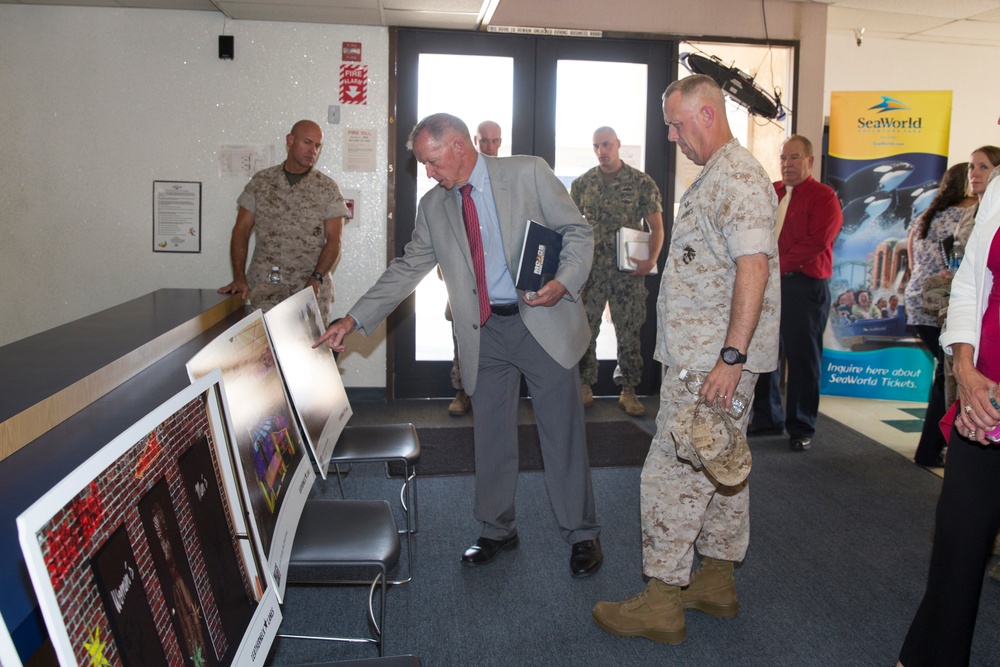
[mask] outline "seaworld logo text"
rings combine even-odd
[[[904,120],[898,120],[883,118],[872,120],[862,117],[858,119],[858,129],[911,129],[918,130],[922,128],[922,117],[915,118],[911,117]]]
[[[904,120],[896,120],[883,117],[872,120],[861,116],[858,120],[858,129],[878,130],[883,129],[897,129],[920,130],[922,126],[922,117],[915,118],[911,117]],[[897,111],[910,109],[907,105],[893,98],[886,96],[881,96],[881,102],[869,108],[869,110],[878,110],[879,115],[891,111]]]

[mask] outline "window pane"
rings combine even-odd
[[[608,126],[614,129],[621,143],[620,157],[623,161],[640,170],[645,170],[645,153],[647,90],[647,68],[646,64],[613,62],[560,60],[557,65],[556,143],[555,172],[568,189],[574,179],[598,164],[593,148],[593,134],[598,127]],[[617,359],[617,345],[614,326],[606,306],[597,341],[597,359]],[[607,93],[595,100],[595,81],[605,83],[599,88]]]
[[[620,158],[640,171],[645,169],[646,109],[647,103],[647,68],[645,64],[591,61],[560,60],[557,66],[556,139],[555,173],[568,188],[572,180],[597,164],[592,145],[593,132],[599,127],[610,126],[615,130],[621,143]],[[595,97],[595,82],[601,82],[599,97]]]
[[[502,140],[498,156],[510,156],[513,109],[513,58],[505,57],[438,54],[421,54],[418,69],[418,119],[434,113],[446,112],[459,117],[469,126],[470,134],[474,136],[479,123],[485,120],[492,120],[500,124]],[[435,271],[427,275],[416,291],[415,358],[420,361],[450,360],[453,356],[451,324],[443,316],[448,293]],[[426,176],[426,171],[418,166],[417,200],[437,183]]]

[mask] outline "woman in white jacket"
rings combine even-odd
[[[1000,373],[1000,234],[1000,182],[994,169],[992,181],[984,196],[960,267],[953,280],[946,329],[940,340],[947,354],[952,354],[959,393],[958,410],[950,435],[945,475],[937,509],[934,541],[926,592],[905,639],[898,662],[901,667],[944,667],[968,665],[984,573],[1000,519],[1000,446],[986,437],[1000,422],[1000,392],[996,391]]]

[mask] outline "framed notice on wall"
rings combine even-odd
[[[201,253],[201,182],[166,181],[153,181],[153,252]]]

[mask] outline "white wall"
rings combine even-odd
[[[831,92],[906,90],[953,90],[951,131],[949,146],[949,165],[968,160],[971,151],[984,144],[1000,145],[1000,127],[997,122],[1000,111],[1000,91],[995,84],[992,72],[993,64],[1000,60],[1000,48],[865,38],[860,48],[852,36],[831,34],[827,41],[824,115],[829,115]]]
[[[164,287],[204,288],[221,286],[230,280],[228,244],[243,178],[219,176],[217,149],[224,144],[277,144],[277,161],[284,158],[284,138],[294,121],[305,117],[319,121],[325,132],[325,147],[318,166],[342,186],[362,190],[361,215],[345,228],[343,257],[334,274],[338,303],[346,307],[375,280],[385,264],[385,244],[388,77],[388,30],[383,28],[262,22],[226,22],[225,31],[235,37],[235,61],[219,60],[216,39],[224,31],[223,15],[212,12],[79,8],[2,4],[0,8],[0,301],[0,346]],[[203,190],[201,254],[152,253],[152,185],[154,180],[201,181]],[[370,78],[368,106],[343,106],[341,125],[326,125],[327,106],[337,103],[342,41],[361,41]],[[376,172],[347,174],[341,165],[344,129],[360,127],[378,130]],[[384,347],[377,338],[362,342],[363,352],[345,359],[345,383],[356,386],[384,386]]]
[[[334,275],[338,304],[345,309],[372,284],[385,265],[388,90],[388,30],[381,28],[261,22],[227,22],[217,13],[0,4],[0,249],[0,346],[163,287],[213,288],[229,281],[228,240],[243,179],[218,176],[217,149],[222,144],[272,143],[280,146],[292,122],[305,116],[322,122],[327,146],[318,166],[345,187],[362,190],[361,216],[345,229],[344,255]],[[850,35],[825,35],[825,13],[820,6],[768,1],[769,31],[773,39],[801,39],[798,131],[817,137],[833,90],[954,89],[951,162],[964,160],[971,149],[984,143],[1000,144],[1000,95],[984,73],[1000,55],[994,48],[866,39],[859,49]],[[761,37],[758,8],[719,13],[720,0],[681,6],[679,0],[635,0],[604,29]],[[203,234],[201,255],[151,253],[151,193],[153,180],[194,180],[203,182]],[[368,106],[344,106],[341,125],[325,125],[327,105],[335,104],[342,41],[361,41],[370,78]],[[382,387],[385,383],[384,332],[370,338],[352,337],[352,353],[341,358],[347,385],[354,387]],[[345,173],[341,164],[344,129],[352,126],[378,130],[376,172]],[[524,0],[524,13],[499,23],[569,27],[568,18],[596,27],[590,16],[607,16],[598,9],[551,16],[566,0],[535,4]],[[235,36],[235,61],[217,59],[217,36],[224,31]]]

